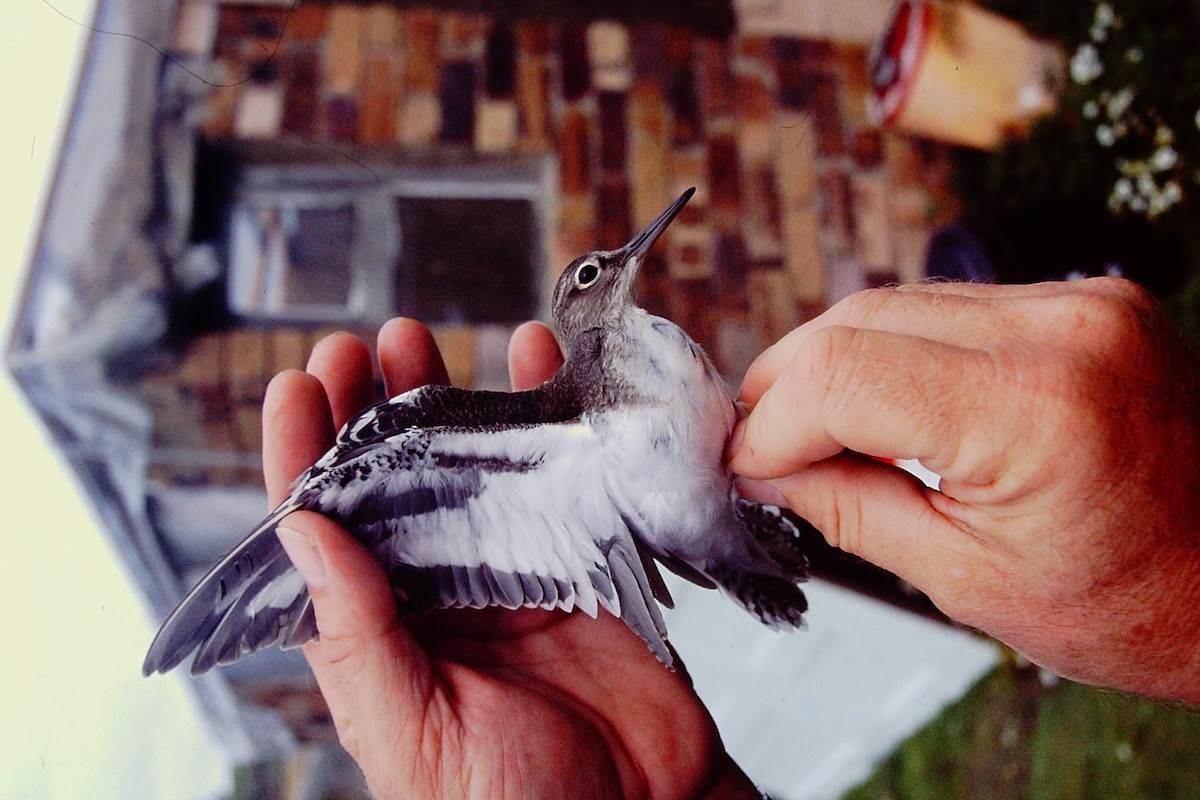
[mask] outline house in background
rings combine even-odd
[[[351,329],[371,341],[377,324],[399,313],[431,323],[456,384],[506,388],[504,351],[512,327],[529,317],[548,317],[550,291],[561,268],[582,251],[619,245],[688,186],[698,190],[639,275],[642,304],[680,323],[702,343],[733,386],[760,349],[858,287],[921,278],[927,239],[955,213],[942,146],[878,129],[867,117],[868,51],[888,20],[883,0],[703,3],[695,13],[615,10],[563,11],[552,4],[456,3],[453,8],[405,3],[184,1],[155,15],[126,0],[101,1],[59,172],[8,358],[18,380],[83,479],[158,618],[165,615],[210,563],[253,526],[265,509],[260,470],[260,407],[266,381],[283,368],[302,367],[313,342],[332,330]],[[783,797],[815,797],[850,780],[969,684],[992,662],[990,648],[958,632],[820,583],[816,602],[808,635],[774,637],[710,599],[685,593],[670,626],[730,744],[752,774]],[[332,728],[301,657],[272,650],[195,681],[206,711],[237,759],[249,764],[333,739]],[[916,608],[884,575],[834,560],[820,563],[838,581]],[[815,707],[826,712],[803,760],[784,764],[756,752],[759,741],[791,741]],[[872,674],[864,641],[896,643],[887,670]],[[776,687],[799,696],[790,712],[769,695],[744,696],[748,685]]]

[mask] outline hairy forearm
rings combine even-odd
[[[1142,590],[1132,597],[1124,620],[1117,628],[1118,645],[1130,654],[1125,673],[1112,682],[1120,688],[1164,699],[1177,700],[1200,707],[1200,561],[1200,536],[1182,532],[1176,535],[1178,546],[1165,548],[1140,568],[1146,573],[1138,582]]]

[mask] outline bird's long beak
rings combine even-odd
[[[623,298],[622,303],[632,303],[636,277],[647,253],[695,192],[695,187],[688,189],[652,222],[616,253],[618,268],[614,297]]]
[[[683,207],[695,193],[695,187],[688,189],[661,214],[622,248],[625,262],[635,259],[640,263],[642,258],[666,229]]]

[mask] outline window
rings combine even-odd
[[[260,164],[243,162],[230,213],[227,295],[231,310],[240,317],[322,323],[353,322],[374,323],[400,313],[431,323],[513,323],[536,316],[547,300],[539,295],[547,252],[547,164],[541,159],[510,158],[431,165],[389,165],[280,163]]]
[[[536,272],[529,267],[536,259],[537,241],[533,204],[529,200],[398,196],[395,203],[401,231],[400,253],[395,272],[395,292],[399,313],[429,322],[516,323],[536,316]]]

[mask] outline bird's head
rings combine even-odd
[[[623,247],[609,251],[592,251],[572,261],[559,278],[554,293],[552,309],[555,327],[567,348],[577,336],[588,330],[618,323],[624,310],[634,305],[633,289],[637,273],[646,254],[695,192],[695,188],[689,188],[660,215]]]

